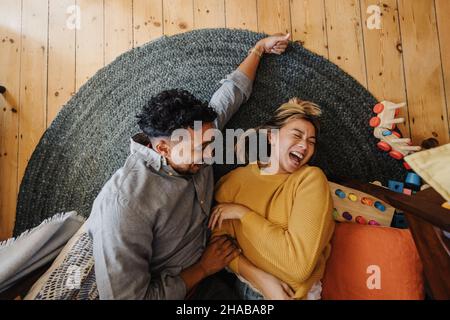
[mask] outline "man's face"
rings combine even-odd
[[[204,164],[205,160],[211,157],[210,148],[207,148],[209,144],[213,141],[211,134],[208,134],[214,127],[212,122],[202,124],[201,128],[195,130],[191,128],[185,129],[186,137],[178,141],[169,141],[169,150],[165,156],[169,165],[177,172],[183,174],[194,174],[198,172]]]

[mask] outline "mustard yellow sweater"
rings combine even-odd
[[[295,298],[300,299],[305,298],[312,285],[322,278],[326,261],[330,253],[330,242],[334,228],[334,222],[332,218],[332,200],[326,176],[318,167],[306,166],[291,174],[264,175],[260,173],[259,167],[255,162],[245,167],[238,168],[222,178],[216,186],[215,198],[218,203],[234,203],[244,205],[250,209],[241,220],[227,220],[222,224],[222,228],[214,230],[213,235],[228,234],[236,238],[244,256],[260,269],[273,275],[285,282],[295,291]],[[231,262],[229,266],[235,273],[239,273],[238,266],[238,257]]]

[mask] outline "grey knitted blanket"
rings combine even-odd
[[[29,162],[20,189],[14,235],[19,234],[26,229],[36,225],[56,212],[76,211],[84,216],[89,216],[92,203],[104,183],[122,165],[128,154],[129,137],[138,130],[135,117],[148,98],[162,90],[173,88],[185,88],[203,100],[208,100],[219,86],[219,81],[238,66],[254,43],[266,35],[247,31],[220,29],[207,29],[194,31],[170,37],[164,37],[123,54],[110,64],[96,73],[63,108],[41,139]],[[258,72],[251,98],[229,122],[227,127],[248,129],[264,122],[280,104],[295,96],[316,102],[323,110],[321,139],[318,145],[318,152],[313,164],[322,168],[329,177],[345,177],[368,181],[378,180],[385,183],[389,179],[403,180],[405,173],[402,164],[377,150],[376,142],[368,123],[373,114],[371,110],[377,101],[365,88],[331,62],[310,52],[298,44],[291,43],[283,56],[270,55],[264,57]],[[225,165],[215,167],[216,178],[231,170],[233,166]]]
[[[60,213],[50,218],[45,220],[37,227],[25,232],[18,237],[9,239],[0,243],[0,292],[12,287],[24,277],[55,259],[67,242],[77,231],[83,224],[85,219],[74,212]]]

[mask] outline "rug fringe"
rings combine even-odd
[[[40,229],[45,225],[49,224],[50,223],[58,222],[64,220],[68,218],[68,216],[72,216],[77,219],[81,221],[85,221],[85,218],[81,215],[79,214],[75,211],[69,211],[71,212],[66,212],[58,213],[49,218],[48,218],[44,220],[37,226],[31,229],[29,229],[21,233],[19,236],[10,238],[6,240],[1,241],[0,244],[0,250],[6,248],[10,246],[17,241],[23,238],[24,238]]]

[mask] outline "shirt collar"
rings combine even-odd
[[[134,135],[130,138],[130,152],[140,154],[147,162],[147,166],[153,168],[158,172],[162,170],[166,173],[172,176],[180,176],[180,174],[173,169],[167,162],[165,158],[157,152],[151,148],[149,138],[145,134],[141,132]]]

